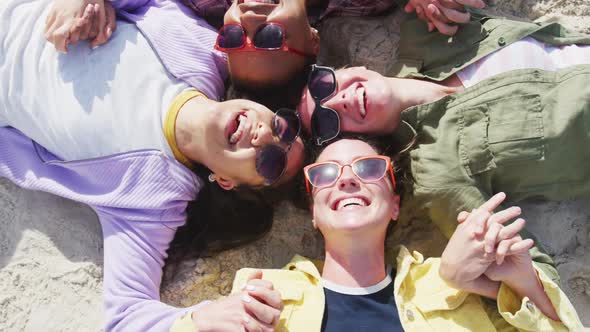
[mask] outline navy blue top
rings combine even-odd
[[[369,290],[367,294],[358,294],[367,292],[361,291],[366,289],[359,288],[360,292],[347,292],[346,288],[341,288],[337,286],[331,286],[324,284],[325,300],[326,301],[322,325],[322,332],[335,332],[348,331],[352,332],[369,331],[387,331],[394,332],[403,331],[398,314],[393,292],[393,282],[391,279],[390,282],[385,284],[383,282],[377,285],[378,289]]]

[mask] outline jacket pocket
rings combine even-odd
[[[521,162],[535,160],[544,160],[544,136],[543,117],[540,96],[535,94],[512,96],[490,101],[479,106],[462,110],[462,115],[459,121],[459,149],[461,161],[469,175],[475,175],[506,165],[516,164]]]

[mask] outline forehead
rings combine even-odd
[[[342,139],[329,145],[322,151],[316,162],[335,161],[342,163],[349,163],[360,157],[379,155],[370,145],[363,141],[359,140]]]

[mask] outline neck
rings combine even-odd
[[[322,274],[323,278],[336,284],[347,287],[367,287],[377,284],[385,278],[386,274],[384,258],[384,237],[377,239],[375,237],[363,239],[356,236],[351,236],[350,238],[335,242],[326,239],[326,244],[325,261]]]
[[[388,78],[391,83],[390,85],[396,98],[398,99],[400,112],[411,107],[436,101],[450,94],[456,93],[461,90],[461,87],[451,87],[434,82],[422,80],[414,79]]]
[[[205,112],[215,106],[216,101],[211,100],[202,96],[198,96],[186,102],[181,108],[177,116],[175,124],[175,134],[177,146],[183,155],[192,161],[198,163],[202,163],[204,154],[202,147],[203,140],[201,136],[203,133],[202,122],[199,118],[200,115],[199,112]]]

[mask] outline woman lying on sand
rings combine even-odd
[[[305,167],[306,182],[310,185],[312,223],[323,235],[325,242],[325,262],[314,262],[298,255],[282,270],[262,270],[263,281],[248,282],[247,277],[255,271],[244,269],[237,272],[232,297],[246,296],[245,290],[272,289],[282,294],[283,311],[276,319],[280,331],[483,331],[580,331],[583,327],[571,303],[559,287],[532,262],[528,250],[533,244],[531,240],[524,240],[517,234],[526,224],[522,218],[509,225],[504,224],[520,215],[520,209],[516,206],[493,213],[506,197],[504,193],[497,194],[475,210],[455,230],[441,257],[424,259],[420,253],[410,251],[404,246],[387,253],[384,244],[387,233],[399,213],[399,198],[390,158],[381,154],[382,150],[358,139],[343,139],[326,146],[314,163]],[[187,317],[176,322],[172,331],[195,331]],[[497,301],[486,301],[483,296]]]
[[[428,32],[423,22],[413,19],[402,24],[398,61],[393,65],[395,77],[386,77],[362,67],[347,68],[335,71],[326,67],[317,67],[313,69],[298,110],[305,128],[311,132],[317,145],[328,142],[341,132],[351,132],[393,135],[388,138],[412,147],[406,172],[414,182],[404,194],[400,222],[406,222],[413,218],[424,218],[434,221],[448,238],[455,229],[457,212],[477,208],[496,193],[505,192],[511,203],[530,197],[562,199],[584,196],[590,194],[590,174],[587,166],[590,159],[590,45],[590,36],[572,33],[556,23],[546,25],[516,21],[491,16],[481,11],[472,11],[472,22],[463,26],[453,38]],[[536,256],[535,261],[544,262],[549,256]],[[549,275],[558,278],[553,268]]]
[[[191,84],[173,77],[138,26],[120,21],[108,44],[92,50],[84,45],[71,46],[67,54],[60,54],[44,39],[43,30],[50,0],[9,0],[0,4],[0,60],[0,166],[0,174],[23,188],[45,191],[90,205],[98,215],[104,235],[104,291],[106,331],[168,331],[174,320],[187,310],[159,303],[159,289],[166,252],[178,228],[187,222],[187,207],[191,207],[191,223],[206,233],[192,233],[196,245],[206,245],[200,239],[215,236],[230,243],[257,238],[271,227],[272,213],[268,204],[258,200],[238,204],[241,200],[221,201],[223,209],[213,205],[220,199],[210,195],[255,196],[266,187],[279,185],[289,180],[301,167],[304,146],[298,137],[300,124],[294,111],[282,110],[275,113],[263,106],[246,100],[219,102],[207,97],[211,86],[204,76]],[[246,315],[246,308],[240,303],[223,303],[218,314],[201,320],[224,319],[225,311],[235,307]],[[212,59],[213,44],[207,54],[202,48],[202,67]],[[269,306],[260,304],[250,311],[256,313],[270,311]],[[193,18],[203,34],[210,33],[204,22]],[[249,327],[260,323],[253,317]]]

